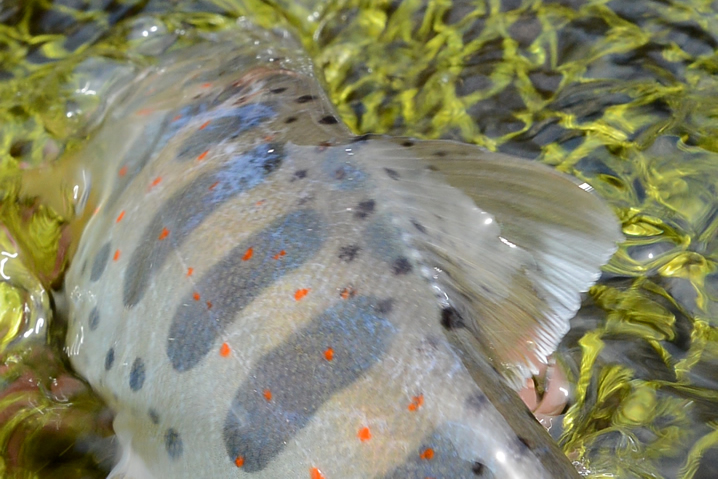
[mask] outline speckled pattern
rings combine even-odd
[[[557,477],[574,476],[574,469],[527,414],[526,435],[539,431],[538,441],[528,440],[502,417],[501,404],[487,400],[474,379],[477,373],[495,389],[508,391],[495,369],[466,357],[446,338],[441,301],[471,301],[484,294],[498,305],[506,284],[526,282],[503,261],[523,261],[524,249],[499,242],[495,222],[460,191],[435,181],[437,167],[422,165],[417,156],[439,151],[457,158],[486,153],[465,145],[353,138],[336,118],[310,73],[257,57],[225,74],[220,60],[249,41],[260,52],[264,41],[276,47],[287,40],[248,28],[205,44],[196,61],[177,65],[173,57],[141,76],[86,149],[89,158],[101,151],[111,151],[94,180],[106,192],[84,234],[66,283],[72,309],[67,349],[74,366],[116,410],[115,429],[125,454],[112,476],[197,478],[202,477],[312,478],[449,477]],[[599,233],[616,222],[607,209],[573,183],[538,166],[528,170],[548,177],[548,184],[583,201],[600,226],[585,222],[574,246],[591,260],[574,260],[583,289],[614,250],[617,233]],[[475,287],[459,256],[446,264],[446,276],[431,266],[467,248],[465,240],[497,250],[485,286]],[[139,140],[153,144],[141,161],[126,157]],[[550,285],[530,308],[553,307]],[[175,77],[175,86],[155,93],[155,77]],[[549,313],[546,326],[560,331],[568,318]],[[165,125],[147,136],[147,126],[158,120]],[[127,160],[136,167],[129,182]],[[171,128],[172,120],[185,122],[181,128]]]

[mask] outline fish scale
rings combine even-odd
[[[575,470],[522,406],[517,407],[508,383],[501,375],[502,345],[492,341],[520,325],[524,314],[538,315],[562,300],[565,285],[537,287],[542,278],[541,257],[531,257],[531,239],[517,245],[501,237],[493,216],[477,207],[470,195],[442,181],[439,157],[464,158],[488,154],[475,147],[456,143],[353,137],[342,124],[286,34],[263,32],[243,23],[233,34],[210,36],[202,47],[168,54],[157,67],[140,74],[117,109],[110,111],[87,149],[86,158],[104,157],[101,169],[87,161],[99,207],[84,232],[66,280],[70,312],[67,350],[74,366],[116,412],[114,427],[123,453],[109,477],[142,478],[252,477],[261,478],[521,477],[575,477]],[[564,238],[599,257],[584,265],[576,254],[567,272],[581,279],[570,290],[576,298],[616,247],[616,223],[611,212],[577,185],[534,164],[523,173],[550,176],[549,185],[583,203],[597,225],[562,226]],[[558,341],[564,325],[548,310],[547,331],[539,317],[519,334],[520,372],[531,368],[544,352],[523,336]],[[493,313],[509,311],[499,336]],[[521,288],[528,288],[538,300],[524,300]],[[497,169],[511,171],[512,158]],[[236,56],[239,49],[259,54]]]

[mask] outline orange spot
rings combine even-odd
[[[324,351],[324,356],[327,361],[332,361],[334,356],[334,352],[332,348],[328,348],[328,349]]]
[[[226,342],[222,344],[220,348],[220,355],[223,357],[228,357],[230,354],[231,350],[228,344]],[[240,467],[242,466],[237,466]]]
[[[200,86],[203,88],[210,88],[212,85],[212,83],[206,82],[208,83],[204,83]]]
[[[263,392],[263,395],[266,401],[271,401],[272,398],[272,394],[270,390],[269,389],[265,389]]]
[[[264,202],[264,200],[260,200],[256,202],[256,206],[261,206]]]
[[[358,434],[358,438],[363,442],[365,442],[371,439],[371,433],[368,427],[364,427],[359,430]]]
[[[163,227],[163,228],[158,238],[160,240],[164,240],[169,235],[169,231],[168,229]]]
[[[98,214],[100,210],[100,209],[99,205],[98,208],[97,206],[93,212],[93,216]]]
[[[296,301],[299,301],[305,297],[309,293],[310,289],[304,288],[305,289],[300,289],[295,292],[294,297]]]
[[[192,267],[188,267],[187,272],[187,277],[192,276],[194,269]]]
[[[274,140],[275,139],[274,135],[267,135],[262,139],[266,142],[270,142]]]
[[[274,255],[273,259],[277,260],[286,255],[286,251],[285,250],[281,250],[280,252],[275,255]]]
[[[118,261],[120,257],[120,251],[119,249],[115,251],[113,258],[114,261]]]
[[[318,468],[312,467],[314,468],[310,468],[310,478],[313,479],[325,479],[325,477]]]
[[[209,190],[214,190],[215,188],[219,183],[219,181],[215,181],[209,188]]]
[[[127,166],[123,166],[119,171],[119,176],[122,177],[126,174],[128,170]]]
[[[177,114],[172,120],[173,122],[178,120],[182,118],[182,115],[181,114]]]
[[[420,396],[413,396],[412,401],[407,408],[411,411],[415,411],[420,408],[423,404],[424,400],[422,395],[418,395]]]
[[[208,309],[211,309],[213,305],[212,302],[208,301],[206,303]]]
[[[200,294],[198,292],[194,292],[196,293],[193,293],[193,298],[195,301],[199,301],[200,299]]]
[[[199,155],[198,157],[198,161],[202,161],[207,155],[209,151],[210,150],[206,150],[206,151]]]
[[[125,214],[125,210],[121,211],[116,220],[117,223],[119,223],[123,218]]]
[[[251,247],[249,248],[248,248],[242,258],[243,262],[244,261],[250,260],[253,255],[253,248]]]
[[[347,299],[354,296],[357,292],[351,287],[347,287],[342,290],[340,294],[341,298],[346,300]]]
[[[433,459],[434,455],[434,450],[430,448],[426,448],[420,455],[421,460],[422,459],[429,460]]]
[[[237,467],[240,468],[244,465],[244,460],[243,456],[237,456],[237,457],[234,462]]]
[[[203,130],[204,129],[208,126],[211,121],[212,120],[208,120],[202,124],[199,128],[199,130]]]
[[[152,187],[156,186],[160,183],[162,179],[161,177],[156,177],[151,184]]]

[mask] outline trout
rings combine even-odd
[[[233,31],[207,34],[196,46],[169,49],[114,91],[91,138],[76,159],[87,186],[76,208],[93,208],[64,281],[68,322],[66,351],[74,368],[112,408],[119,453],[110,479],[254,478],[258,479],[483,478],[578,478],[575,468],[519,399],[515,390],[542,366],[564,336],[586,290],[594,283],[622,237],[616,216],[586,185],[539,164],[456,142],[353,135],[340,120],[300,47],[286,32],[264,30],[242,21]]]

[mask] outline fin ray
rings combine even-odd
[[[569,328],[569,321],[580,307],[581,296],[600,276],[600,267],[608,261],[622,238],[615,214],[596,196],[590,193],[590,187],[538,163],[485,151],[476,146],[444,141],[411,141],[374,138],[372,167],[391,170],[391,174],[376,173],[384,199],[397,222],[407,234],[406,240],[416,251],[424,272],[447,307],[454,309],[511,384],[517,387],[547,360]]]

